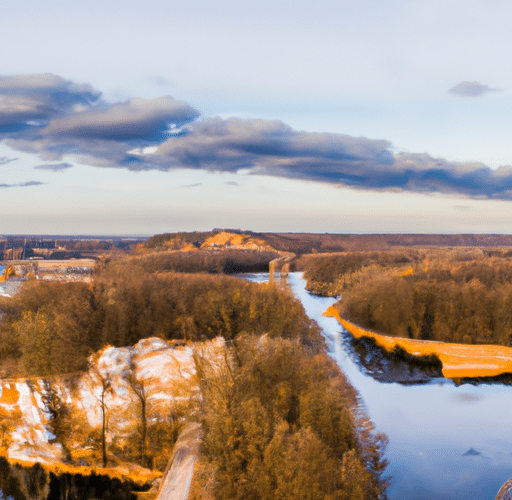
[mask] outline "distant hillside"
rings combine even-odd
[[[213,249],[224,248],[242,250],[248,250],[271,251],[275,250],[262,238],[258,238],[253,235],[247,234],[240,234],[223,231],[215,234],[205,240],[201,245],[201,249]]]
[[[272,247],[266,240],[251,232],[245,233],[220,230],[221,231],[181,233],[166,233],[153,236],[146,242],[138,247],[141,248],[159,250],[168,250],[191,251],[200,249],[205,250],[244,250],[275,251]]]
[[[399,246],[427,246],[458,247],[462,246],[475,247],[503,247],[512,246],[512,235],[485,234],[357,234],[277,233],[262,233],[247,231],[216,229],[210,232],[166,233],[153,236],[138,247],[143,249],[192,251],[199,249],[219,250],[223,248],[261,250],[284,252],[291,252],[298,255],[309,253],[330,253],[346,251],[373,250],[386,250],[395,248]]]

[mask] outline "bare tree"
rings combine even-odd
[[[66,458],[70,458],[70,453],[66,443],[67,439],[72,431],[72,425],[70,415],[70,410],[68,406],[59,395],[57,387],[52,382],[50,379],[43,379],[43,385],[44,391],[41,397],[44,405],[46,413],[50,422],[51,428],[56,440],[60,443],[64,451]]]
[[[140,421],[141,429],[140,452],[140,462],[142,466],[146,467],[148,466],[147,447],[147,409],[148,391],[144,381],[137,377],[133,369],[127,377],[128,384],[138,399],[140,409]]]
[[[106,467],[108,463],[107,451],[106,436],[108,430],[107,413],[108,409],[106,401],[107,395],[114,392],[112,385],[110,374],[103,374],[95,364],[91,363],[90,372],[93,377],[100,385],[100,395],[95,397],[100,405],[102,425],[101,430],[101,439],[102,459],[103,467]]]

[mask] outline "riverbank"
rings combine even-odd
[[[442,362],[442,373],[444,377],[454,380],[466,378],[481,378],[496,377],[508,373],[512,373],[512,348],[503,346],[442,343],[444,342],[409,339],[382,335],[364,329],[341,317],[338,310],[334,306],[330,306],[324,313],[325,316],[336,318],[342,326],[356,338],[370,337],[381,347],[390,352],[398,348],[402,349],[412,356],[422,357],[435,355]]]
[[[429,383],[396,383],[379,380],[367,373],[354,353],[346,334],[336,318],[323,315],[324,311],[336,302],[336,298],[315,296],[305,291],[305,281],[299,273],[290,273],[288,280],[295,296],[300,300],[307,312],[321,327],[330,353],[359,394],[367,414],[375,425],[376,431],[385,433],[390,439],[384,456],[390,462],[385,474],[391,476],[391,484],[387,491],[388,497],[403,500],[495,500],[498,491],[511,475],[512,440],[508,432],[512,424],[512,393],[509,385],[498,383],[456,384],[451,379],[435,378]]]

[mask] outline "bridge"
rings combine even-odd
[[[290,266],[292,262],[296,259],[296,255],[293,253],[284,253],[284,251],[282,256],[270,261],[269,266],[269,283],[274,285],[275,273],[280,273],[281,277],[287,275],[290,271]]]

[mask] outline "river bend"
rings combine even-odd
[[[385,457],[391,462],[386,472],[393,479],[387,494],[391,500],[494,500],[502,484],[512,477],[512,387],[503,384],[457,385],[448,379],[440,378],[428,383],[409,385],[379,382],[367,374],[353,354],[346,333],[336,319],[321,315],[336,299],[315,296],[308,293],[300,273],[291,273],[287,279],[294,294],[302,303],[309,317],[316,321],[322,329],[330,353],[362,397],[368,416],[372,419],[377,431],[386,433],[390,438]]]

